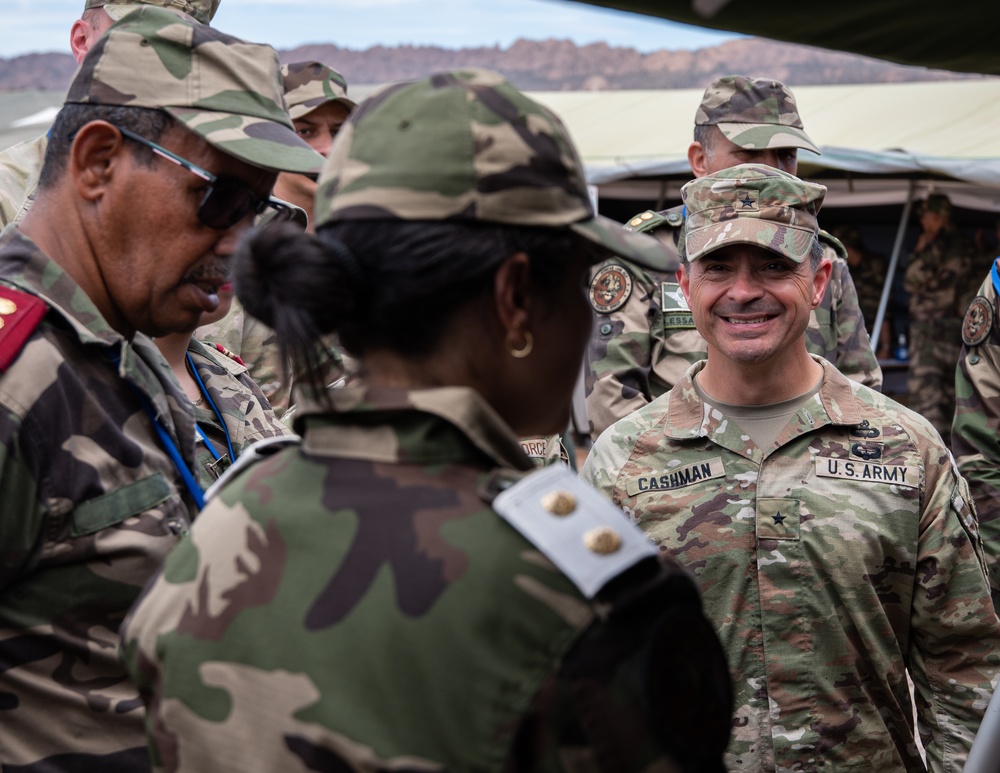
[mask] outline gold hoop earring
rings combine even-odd
[[[527,357],[531,352],[533,348],[533,337],[530,331],[524,331],[525,343],[521,349],[514,348],[513,341],[513,336],[514,330],[507,333],[506,342],[506,347],[508,352],[512,357],[520,359]]]

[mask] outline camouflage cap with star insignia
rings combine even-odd
[[[103,8],[108,15],[117,22],[129,13],[145,5],[156,6],[186,14],[198,22],[204,24],[209,24],[213,18],[222,0],[86,0],[84,10],[95,8]]]
[[[350,112],[357,104],[348,97],[348,84],[343,75],[328,66],[316,61],[307,61],[286,64],[281,67],[288,113],[293,120],[301,118],[322,105],[331,102],[342,103]]]
[[[827,190],[825,186],[805,181],[777,169],[762,164],[744,164],[687,182],[680,191],[687,211],[684,236],[684,249],[687,260],[693,261],[723,247],[733,244],[749,244],[759,246],[800,263],[808,257],[819,232],[817,216]]]
[[[484,69],[470,68],[433,75],[416,81],[390,85],[370,96],[354,110],[339,133],[320,178],[315,207],[317,228],[338,221],[393,219],[416,221],[444,220],[567,229],[617,255],[654,270],[665,270],[674,263],[670,253],[653,237],[629,232],[620,224],[595,212],[578,152],[561,120],[550,110],[522,93],[501,75]]]
[[[716,125],[727,139],[743,149],[802,148],[819,154],[820,150],[805,132],[794,96],[789,88],[777,80],[736,75],[729,75],[716,79],[705,91],[695,117],[695,125]]]
[[[277,53],[271,46],[247,42],[167,10],[145,4],[108,29],[88,51],[70,86],[64,103],[128,106],[161,109],[220,151],[253,165],[267,170],[317,173],[324,158],[298,137],[286,111]]]

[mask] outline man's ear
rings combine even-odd
[[[521,348],[525,332],[530,333],[532,306],[530,272],[530,258],[525,252],[518,252],[511,255],[500,264],[494,276],[494,299],[497,315],[503,332],[516,348]]]
[[[812,309],[818,308],[822,302],[832,271],[832,263],[830,259],[824,257],[821,261],[813,277],[814,291],[812,299]]]
[[[690,307],[689,283],[690,278],[688,273],[689,265],[682,264],[676,271],[676,280]]]
[[[689,164],[695,177],[699,178],[707,175],[707,151],[700,142],[695,141],[690,144],[688,151],[688,156]]]
[[[76,133],[69,156],[67,173],[72,175],[76,188],[81,198],[87,201],[95,201],[102,197],[116,170],[120,167],[126,152],[123,137],[115,127],[104,121],[94,121],[86,124]]]

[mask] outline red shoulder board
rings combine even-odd
[[[0,373],[6,371],[18,356],[31,334],[37,327],[47,312],[47,304],[35,296],[0,285]]]
[[[236,362],[240,365],[246,367],[244,361],[237,355],[218,343],[211,343],[218,351]]]

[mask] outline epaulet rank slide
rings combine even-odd
[[[47,312],[47,304],[38,297],[0,285],[0,373],[5,372],[18,356],[32,333],[36,329]]]
[[[597,491],[582,481],[565,465],[555,464],[533,472],[497,495],[491,506],[566,575],[587,599],[593,599],[607,583],[641,561],[658,554],[658,549],[626,516],[622,510]]]

